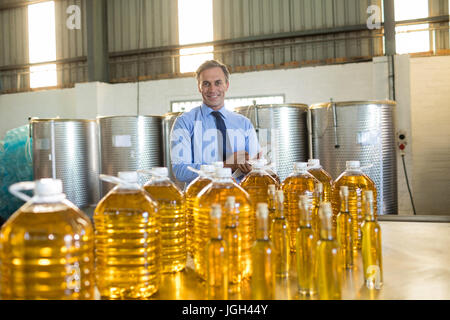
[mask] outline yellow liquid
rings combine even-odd
[[[224,300],[228,299],[228,260],[227,247],[225,241],[221,238],[213,238],[208,243],[206,247],[206,267],[207,271],[206,275],[207,291],[207,297],[211,300]]]
[[[332,178],[328,172],[327,172],[322,168],[317,168],[315,169],[309,169],[308,172],[312,174],[316,179],[322,183],[323,187],[323,201],[331,202],[331,198]]]
[[[143,187],[159,205],[159,214],[161,226],[161,246],[162,250],[161,263],[161,272],[166,273],[177,272],[183,270],[186,265],[187,254],[186,245],[186,239],[185,206],[183,194],[172,182],[169,181],[165,182],[153,182],[152,185],[147,185]]]
[[[252,266],[251,289],[251,298],[254,300],[272,300],[275,296],[275,277],[273,247],[269,239],[257,239],[251,250],[252,258]]]
[[[263,202],[264,203],[268,203],[269,201],[268,186],[271,184],[275,185],[275,188],[278,189],[279,185],[276,180],[266,173],[262,173],[259,171],[252,171],[244,177],[240,184],[241,187],[249,194],[253,210],[256,216],[256,209],[257,203]]]
[[[361,249],[361,224],[363,220],[362,207],[363,199],[362,201],[363,192],[367,190],[373,190],[375,213],[377,209],[376,204],[376,197],[377,197],[375,184],[373,182],[370,178],[363,174],[355,175],[350,175],[350,173],[344,172],[335,181],[332,188],[332,199],[333,215],[337,215],[341,207],[341,203],[339,191],[341,186],[348,186],[349,192],[348,200],[349,210],[352,220],[352,246],[354,251]]]
[[[229,282],[233,284],[237,284],[241,282],[242,278],[242,272],[243,268],[242,261],[242,256],[241,249],[242,251],[241,237],[239,233],[236,225],[232,225],[228,224],[224,231],[224,239],[227,244],[228,250],[228,271],[229,275],[228,278]]]
[[[300,293],[307,296],[313,296],[316,292],[316,253],[317,239],[310,225],[308,226],[300,226],[297,230],[296,236],[297,238],[296,244],[297,246],[296,251],[297,273],[298,285]]]
[[[241,236],[241,251],[242,270],[239,270],[242,279],[248,278],[251,274],[251,255],[250,250],[255,238],[255,215],[252,209],[248,194],[238,185],[229,179],[218,179],[200,192],[195,202],[194,211],[193,240],[192,247],[195,269],[197,273],[202,279],[206,278],[205,272],[204,249],[210,238],[210,213],[212,204],[217,204],[221,205],[222,212],[226,212],[225,204],[228,196],[234,196],[235,198],[238,231]],[[226,215],[222,215],[221,226],[226,225]]]
[[[337,230],[336,228],[337,239],[340,249],[340,253],[342,265],[345,268],[351,268],[353,265],[353,259],[351,239],[351,233],[352,227],[350,214],[347,212],[340,212],[337,216]]]
[[[271,241],[273,245],[274,253],[275,269],[275,273],[277,277],[287,277],[289,272],[290,258],[290,243],[289,226],[286,218],[276,217],[272,220],[271,229]]]
[[[284,181],[282,185],[282,189],[284,194],[284,206],[286,214],[290,228],[290,234],[295,235],[296,231],[299,226],[300,209],[299,208],[299,196],[303,194],[307,195],[310,200],[312,200],[312,205],[315,206],[316,204],[316,200],[314,194],[315,183],[316,179],[312,175],[308,174],[295,174],[287,177]],[[295,252],[296,248],[296,237],[291,237],[291,251]]]
[[[194,219],[193,216],[193,211],[195,203],[196,198],[199,192],[205,187],[212,181],[210,178],[204,177],[199,176],[190,183],[186,189],[184,196],[185,196],[186,214],[186,247],[188,253],[192,254],[193,230]]]
[[[336,241],[331,239],[322,239],[317,242],[317,288],[319,299],[324,300],[337,300],[341,299],[341,276],[338,245]]]
[[[381,229],[379,225],[376,221],[371,221],[365,220],[362,225],[362,252],[364,276],[366,285],[369,289],[380,289],[383,283],[382,253],[381,233]]]
[[[1,229],[0,238],[1,249],[0,253],[1,261],[1,298],[5,300],[20,299],[30,300],[41,299],[59,300],[64,299],[93,299],[95,283],[94,274],[94,237],[92,225],[88,217],[73,205],[65,201],[52,204],[26,204],[13,214]]]
[[[107,299],[147,299],[159,289],[161,261],[160,224],[157,204],[143,190],[120,190],[114,189],[100,201],[96,208],[94,214],[96,257],[96,271],[97,284],[101,297]]]

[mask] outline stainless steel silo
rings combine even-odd
[[[162,116],[108,116],[97,118],[100,136],[100,145],[101,173],[116,176],[121,171],[135,171],[141,169],[150,169],[156,166],[163,166],[164,157],[163,150]],[[114,185],[103,181],[101,193],[103,197]],[[141,176],[140,183],[144,183],[149,177]]]
[[[46,178],[52,178],[61,179],[63,183],[63,188],[68,199],[76,205],[81,208],[96,204],[100,198],[100,184],[98,179],[99,169],[98,130],[97,124],[95,120],[72,119],[36,119],[32,118],[30,122],[32,138],[33,160],[33,169],[35,179]]]
[[[273,104],[271,105],[256,105],[236,108],[235,111],[245,116],[250,119],[257,133],[259,142],[265,156],[274,164],[276,171],[282,182],[292,171],[294,162],[303,161],[307,161],[308,157],[308,145],[307,120],[308,106],[304,104]]]
[[[171,149],[170,144],[170,136],[172,129],[174,123],[178,116],[184,112],[170,112],[163,115],[162,125],[163,131],[163,146],[164,162],[164,166],[168,168],[169,174],[170,179],[176,183],[178,187],[179,187],[183,190],[185,186],[185,183],[177,181],[173,173],[170,153]]]
[[[397,168],[395,138],[395,109],[396,103],[392,101],[363,101],[361,102],[348,102],[324,103],[311,105],[312,136],[313,156],[321,161],[322,166],[336,179],[345,169],[345,161],[350,160],[359,160],[364,172],[375,182],[377,189],[378,214],[397,214],[398,209],[397,198]]]

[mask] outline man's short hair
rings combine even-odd
[[[201,72],[203,72],[205,70],[216,67],[220,67],[222,70],[225,76],[226,81],[228,84],[229,80],[230,73],[226,65],[216,60],[208,60],[206,61],[200,65],[196,71],[196,78],[198,82]]]

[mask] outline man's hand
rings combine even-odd
[[[226,160],[224,164],[224,168],[225,167],[231,168],[233,172],[238,169],[239,169],[243,172],[242,173],[246,174],[251,171],[252,167],[251,166],[248,162],[249,158],[249,154],[245,151],[238,151],[230,155]]]

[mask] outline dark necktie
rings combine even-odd
[[[211,114],[215,117],[216,127],[221,133],[222,135],[222,156],[224,163],[226,159],[226,127],[223,119],[221,113],[217,111],[213,111]]]

